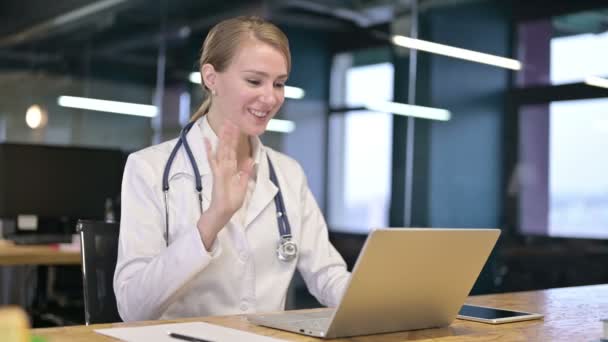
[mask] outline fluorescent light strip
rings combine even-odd
[[[285,85],[287,86],[284,86],[284,95],[286,98],[297,99],[302,99],[305,95],[305,91],[302,89],[297,87],[289,86]]]
[[[586,77],[585,82],[587,85],[605,88],[608,88],[608,79],[600,77],[594,76],[590,76]]]
[[[189,75],[189,81],[192,83],[197,84],[201,84],[202,82],[200,72],[191,72]]]
[[[149,117],[153,117],[157,115],[157,108],[152,105],[146,105],[123,102],[103,100],[89,98],[68,96],[60,96],[58,99],[58,105],[65,107],[115,113]],[[291,133],[295,128],[295,123],[289,120],[271,119],[268,124],[267,129],[269,131],[284,133]]]
[[[266,129],[267,131],[271,131],[283,133],[288,133],[292,132],[295,128],[295,123],[291,121],[287,120],[275,119],[271,119],[268,124]]]
[[[407,37],[399,35],[394,35],[392,38],[392,42],[396,45],[404,47],[452,57],[491,65],[514,70],[520,70],[522,67],[521,62],[514,59],[507,58],[460,48]]]
[[[60,96],[58,99],[58,104],[63,107],[75,108],[96,111],[107,112],[148,117],[154,117],[157,115],[158,111],[156,106],[123,102],[103,100],[90,98],[69,96]]]
[[[450,120],[451,114],[448,110],[429,107],[419,106],[393,102],[379,102],[370,102],[365,105],[367,109],[374,111],[389,113],[406,116],[410,116],[418,118],[445,121]]]
[[[305,91],[302,89],[297,87],[289,86],[286,85],[284,88],[284,95],[286,98],[297,99],[302,99],[305,95]],[[193,72],[189,74],[189,81],[195,84],[200,84],[202,83],[200,73],[198,72]]]

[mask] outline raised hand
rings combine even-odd
[[[217,148],[214,154],[210,143],[205,137],[205,145],[209,164],[213,174],[213,181],[212,196],[210,206],[201,216],[198,225],[205,247],[209,249],[217,234],[242,205],[247,191],[247,185],[253,169],[253,160],[249,157],[243,162],[239,171],[236,153],[240,132],[237,126],[226,119],[218,135],[219,140]]]
[[[253,164],[250,157],[244,162],[241,170],[238,170],[237,165],[236,151],[238,143],[239,133],[239,128],[230,121],[226,121],[222,127],[219,134],[219,141],[216,153],[213,155],[209,141],[205,139],[208,160],[213,174],[213,185],[210,209],[215,210],[219,213],[231,216],[242,206],[247,189],[248,181],[252,171]]]

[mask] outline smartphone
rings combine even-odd
[[[493,324],[498,324],[528,320],[539,319],[543,318],[543,314],[516,311],[501,309],[489,307],[477,306],[465,304],[461,308],[457,317],[461,319]]]

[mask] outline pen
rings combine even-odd
[[[195,342],[212,342],[212,341],[200,338],[194,337],[176,333],[170,332],[169,331],[168,335],[173,338],[182,340],[186,341]]]

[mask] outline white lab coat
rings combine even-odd
[[[176,139],[131,154],[127,160],[122,183],[122,209],[118,256],[114,280],[114,288],[119,312],[123,320],[130,321],[213,315],[219,315],[283,310],[288,286],[297,267],[301,273],[310,292],[324,305],[336,306],[345,290],[350,274],[346,270],[345,262],[328,240],[327,226],[311,192],[302,169],[296,161],[267,147],[261,146],[256,181],[246,213],[244,227],[235,217],[220,231],[210,253],[203,246],[196,224],[200,215],[192,168],[183,146],[177,154],[169,174],[170,188],[168,196],[169,224],[169,247],[165,240],[165,210],[162,187],[162,173]],[[276,253],[279,237],[274,199],[277,189],[270,180],[266,154],[270,157],[277,174],[293,236],[299,248],[298,259],[287,263],[278,260]],[[212,174],[208,164],[200,125],[208,125],[204,116],[186,135],[200,170],[203,188],[203,209],[208,209],[212,188]]]

